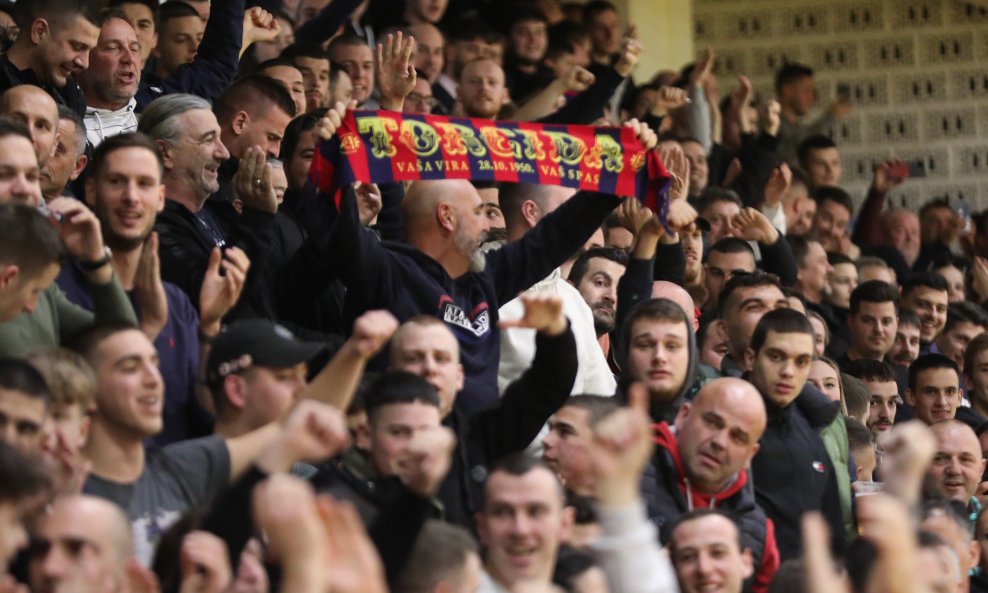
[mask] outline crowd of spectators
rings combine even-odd
[[[629,26],[609,0],[167,0],[0,0],[0,593],[269,593],[715,593],[975,593],[988,590],[988,217],[939,199],[893,209],[889,193],[923,170],[905,160],[876,163],[868,194],[856,199],[842,188],[840,147],[824,133],[855,108],[850,96],[818,99],[811,65],[787,63],[776,74],[774,97],[757,97],[743,72],[715,72],[716,55],[707,48],[679,71],[643,72],[638,59],[663,52],[663,42]],[[368,178],[343,187],[337,201],[309,181],[313,162],[353,108],[533,123],[627,127],[669,172],[668,200],[659,215],[634,197],[549,185],[446,179],[387,182]]]

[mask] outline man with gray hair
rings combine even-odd
[[[59,117],[55,145],[50,157],[41,169],[40,176],[42,195],[47,202],[65,194],[68,183],[77,179],[90,161],[86,153],[87,141],[86,128],[82,116],[65,106],[58,106]]]

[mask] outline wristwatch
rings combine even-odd
[[[95,271],[110,263],[112,254],[110,247],[106,246],[104,248],[104,256],[98,260],[92,261],[86,261],[80,260],[77,262],[79,266],[83,271],[90,272]]]

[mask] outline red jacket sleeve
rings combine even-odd
[[[766,518],[766,535],[761,564],[757,569],[752,587],[752,593],[767,593],[769,586],[773,579],[776,572],[780,565],[780,557],[774,533],[774,525],[771,519]]]

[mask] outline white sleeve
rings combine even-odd
[[[785,237],[787,226],[787,222],[784,210],[781,202],[774,208],[767,206],[762,206],[762,212],[769,220],[774,227]]]
[[[675,573],[666,551],[660,547],[655,528],[647,518],[643,504],[640,500],[632,505],[617,508],[598,505],[597,511],[602,531],[600,537],[591,544],[596,558],[607,576],[611,591],[618,593],[677,593],[679,589]]]

